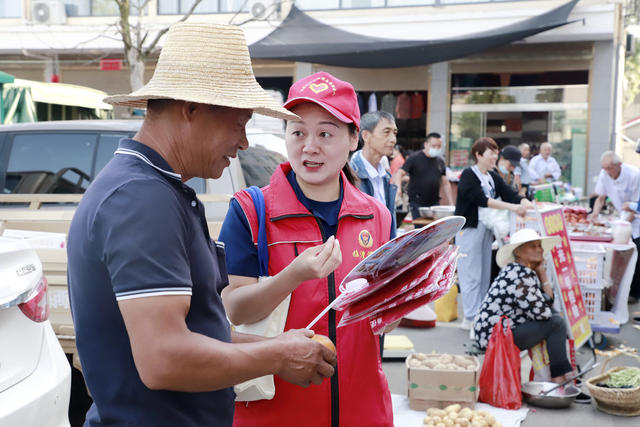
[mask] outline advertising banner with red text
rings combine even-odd
[[[563,213],[561,205],[539,211],[543,233],[548,236],[557,236],[561,237],[561,243],[552,249],[551,253],[557,282],[562,300],[562,305],[565,317],[570,329],[576,348],[578,348],[588,340],[592,333],[583,300],[571,249]]]

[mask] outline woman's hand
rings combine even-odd
[[[523,217],[525,216],[527,212],[527,208],[521,204],[512,204],[512,208],[511,210],[521,217]]]
[[[301,253],[286,267],[299,283],[308,280],[327,277],[332,272],[342,263],[342,257],[339,242],[333,235],[325,243],[307,249]]]
[[[535,209],[535,207],[534,203],[525,198],[524,198],[520,200],[520,205],[524,206],[527,209]]]

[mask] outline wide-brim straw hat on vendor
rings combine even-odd
[[[283,108],[259,85],[254,76],[248,49],[242,29],[236,26],[201,23],[176,23],[169,29],[152,78],[145,86],[127,95],[115,95],[105,98],[104,102],[115,105],[146,109],[148,99],[170,99],[252,110],[257,113],[277,118],[290,120],[299,119],[296,115]]]
[[[508,264],[515,261],[514,250],[523,244],[534,241],[540,241],[544,254],[548,253],[552,248],[560,243],[561,239],[557,236],[553,236],[541,237],[534,229],[525,228],[513,234],[510,239],[510,243],[500,248],[497,253],[496,258],[496,262],[501,269]]]

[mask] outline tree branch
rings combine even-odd
[[[160,40],[163,35],[168,31],[170,27],[165,27],[164,29],[160,30],[157,34],[155,38],[150,44],[144,51],[142,57],[146,57],[151,54],[157,44]],[[193,4],[189,10],[178,22],[183,22],[187,20],[192,14],[195,9],[203,0],[196,0]]]

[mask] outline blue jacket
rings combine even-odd
[[[361,150],[358,150],[352,157],[350,161],[350,165],[353,170],[360,181],[358,185],[359,189],[370,196],[374,197],[374,192],[373,185],[367,172]],[[387,175],[383,179],[386,202],[386,206],[390,211],[392,219],[392,224],[393,236],[395,236],[395,231],[397,227],[396,220],[395,199],[397,190],[397,186],[390,183],[391,176],[387,171]]]

